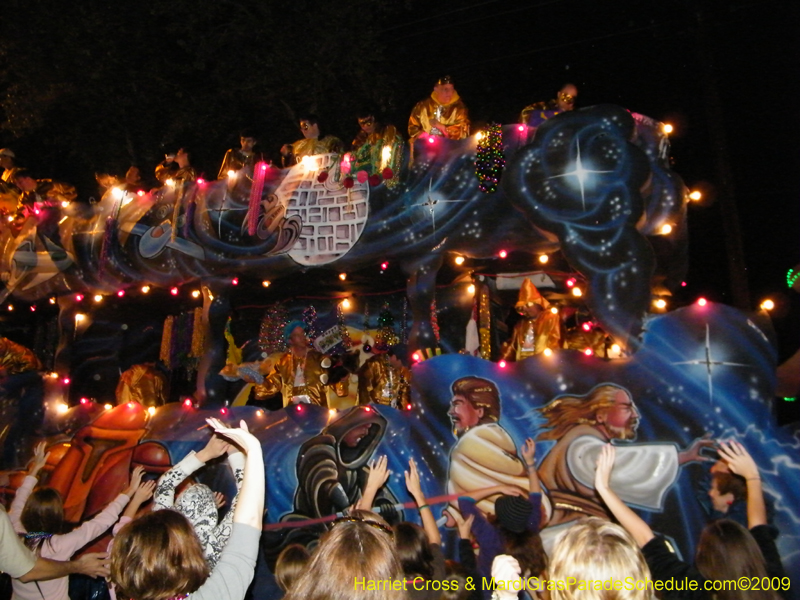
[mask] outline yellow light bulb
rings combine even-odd
[[[545,254],[543,254],[539,256],[539,262],[542,264],[546,264],[549,260],[549,256]]]
[[[549,348],[545,348],[543,352],[544,355],[547,356],[551,356],[552,354],[552,350]]]
[[[653,303],[656,308],[663,309],[665,308],[667,304],[665,300],[663,299],[655,299]]]
[[[483,139],[484,135],[485,134],[481,131],[480,131],[475,134],[476,140],[480,141],[481,140]]]
[[[474,284],[470,284],[467,289],[468,293],[470,294],[474,294],[475,292],[475,286]]]
[[[663,131],[665,134],[669,134],[673,132],[674,129],[672,125],[666,122],[663,126]]]
[[[582,295],[582,291],[581,289],[577,287],[573,287],[572,290],[572,292],[573,296],[577,297],[581,297]]]
[[[263,280],[262,282],[262,286],[265,287],[265,288],[270,286],[271,284],[272,283],[268,280]]]
[[[345,298],[341,303],[342,308],[345,309],[349,309],[350,307],[350,303],[349,299]]]
[[[699,191],[695,190],[691,192],[690,191],[689,198],[694,201],[699,201],[702,197],[702,193]]]
[[[554,306],[553,308],[552,306],[550,310],[552,314],[558,314],[558,308]]]
[[[769,299],[766,299],[761,303],[760,307],[764,310],[768,311],[774,309],[775,305],[773,300]]]
[[[673,228],[670,224],[665,224],[660,228],[660,233],[663,235],[667,235],[671,233]]]
[[[146,286],[142,286],[141,291],[144,294],[148,294],[151,289],[149,285],[144,285]]]
[[[462,256],[456,256],[454,260],[455,264],[460,265],[461,265],[465,262],[465,258]]]
[[[340,273],[339,275],[339,279],[343,281],[345,281],[347,277],[347,274],[345,273]]]
[[[96,301],[97,303],[101,302],[103,300],[103,296],[99,294],[96,294],[93,298],[95,303]]]

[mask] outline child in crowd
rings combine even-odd
[[[218,522],[218,499],[209,487],[203,484],[191,484],[175,498],[176,488],[187,478],[202,467],[209,461],[228,453],[228,461],[236,480],[237,490],[241,488],[243,474],[244,458],[238,450],[227,443],[219,436],[213,435],[204,448],[198,452],[193,451],[163,475],[159,480],[154,493],[154,511],[172,507],[182,514],[191,522],[204,550],[209,566],[213,569],[231,533],[231,524],[238,496],[234,498],[230,508],[222,520]]]
[[[142,472],[134,474],[128,487],[98,515],[69,532],[64,519],[63,500],[59,492],[53,488],[45,487],[33,490],[38,481],[38,473],[46,463],[49,453],[45,453],[45,443],[37,444],[28,473],[17,492],[8,515],[16,531],[24,536],[24,542],[36,555],[55,560],[69,560],[74,553],[102,534],[113,525],[139,486]],[[68,600],[68,576],[47,581],[23,583],[18,580],[12,580],[13,597],[18,600]]]
[[[133,600],[161,600],[171,598],[198,600],[242,600],[253,578],[264,512],[265,474],[261,444],[248,430],[243,420],[240,428],[228,428],[216,419],[206,419],[215,434],[230,440],[244,451],[245,455],[242,477],[242,483],[232,517],[230,538],[221,553],[212,571],[209,567],[204,550],[187,518],[175,510],[159,510],[145,515],[125,525],[115,539],[110,559],[111,580],[116,588],[118,597]]]

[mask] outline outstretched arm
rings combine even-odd
[[[609,482],[615,458],[616,449],[612,444],[605,444],[598,457],[595,478],[595,489],[604,501],[611,512],[619,522],[632,536],[640,548],[644,546],[655,537],[649,525],[622,501],[609,486]]]
[[[746,482],[747,496],[747,508],[748,528],[751,529],[759,525],[767,525],[767,514],[763,494],[762,484],[757,465],[743,445],[735,441],[720,443],[718,450],[720,455],[733,473],[744,478]]]
[[[530,488],[530,492],[535,493],[542,493],[542,490],[535,464],[535,441],[531,438],[527,438],[524,446],[522,449],[521,454],[525,463],[528,475]]]
[[[367,510],[371,510],[376,496],[381,487],[385,484],[388,478],[391,473],[388,469],[388,457],[384,455],[371,462],[367,482],[360,498],[356,505],[356,509]]]
[[[244,468],[244,477],[233,519],[233,523],[239,523],[260,529],[262,525],[264,508],[265,486],[265,474],[261,444],[259,440],[249,432],[244,421],[240,421],[240,428],[228,428],[218,419],[207,419],[207,423],[219,434],[225,437],[242,449],[246,456]]]
[[[104,577],[109,575],[107,554],[103,553],[90,553],[84,555],[80,558],[72,561],[57,561],[38,557],[34,566],[29,572],[18,578],[23,583],[61,578],[72,574],[79,573],[94,577]]]
[[[426,500],[421,488],[420,479],[414,458],[409,460],[409,470],[404,472],[405,479],[407,488],[416,501],[420,514],[423,525],[429,544],[434,544],[441,545],[441,536],[431,509]]]

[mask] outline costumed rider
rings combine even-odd
[[[467,107],[461,99],[454,87],[453,81],[450,76],[443,76],[436,83],[430,97],[424,99],[416,104],[409,118],[408,130],[412,146],[417,137],[424,134],[443,136],[453,140],[465,139],[469,135],[470,125]]]
[[[310,347],[310,342],[306,334],[305,324],[299,321],[293,321],[284,328],[284,338],[288,343],[290,349],[278,359],[270,373],[264,378],[263,382],[255,384],[255,398],[262,401],[279,392],[283,395],[283,405],[305,403],[328,407],[327,393],[328,377],[327,369],[331,367],[331,359]]]
[[[117,405],[133,402],[138,402],[142,407],[161,406],[167,403],[169,384],[167,376],[153,363],[135,364],[121,374],[116,390],[115,395]]]
[[[387,428],[387,421],[376,409],[360,406],[346,411],[328,425],[317,435],[307,440],[300,448],[296,464],[296,474],[298,483],[293,502],[293,512],[283,516],[279,521],[286,522],[320,518],[341,513],[358,502],[369,477],[369,462],[382,440]],[[274,561],[284,546],[293,543],[300,543],[312,549],[320,535],[331,525],[327,522],[314,524],[300,528],[289,527],[265,532],[262,538],[262,547],[269,563]],[[403,512],[395,506],[399,502],[386,485],[378,492],[372,508],[391,524],[403,521]]]
[[[501,351],[501,358],[507,361],[518,361],[531,356],[542,353],[547,347],[552,350],[560,348],[562,344],[561,320],[559,314],[552,312],[550,304],[541,294],[529,279],[525,278],[520,289],[519,298],[515,308],[522,318],[516,323],[510,339],[505,343]]]
[[[365,362],[358,371],[358,404],[363,405],[372,403],[391,406],[402,410],[410,401],[410,372],[404,365],[392,347],[385,351],[375,347],[376,353]]]
[[[0,216],[6,217],[15,213],[20,194],[20,191],[14,182],[14,176],[21,169],[15,163],[16,155],[10,148],[2,148],[0,151],[0,166],[3,169],[0,175]]]
[[[360,130],[352,142],[353,157],[352,166],[352,172],[363,170],[370,174],[378,174],[388,167],[396,174],[399,170],[402,160],[404,142],[394,125],[381,123],[375,116],[377,111],[371,108],[364,108],[357,113],[357,118]],[[387,181],[387,185],[397,180],[393,178]]]
[[[219,180],[225,179],[231,175],[231,172],[236,173],[243,170],[251,174],[256,163],[264,160],[262,153],[255,151],[254,148],[258,140],[252,131],[245,129],[240,132],[240,148],[232,148],[228,150],[225,155],[217,177]]]
[[[537,102],[525,107],[520,114],[520,123],[533,127],[538,127],[545,121],[560,113],[570,111],[574,109],[575,101],[578,95],[577,86],[567,83],[558,92],[556,98],[547,101]]]
[[[331,135],[321,137],[319,119],[314,113],[299,117],[299,126],[304,138],[290,144],[285,144],[281,149],[282,159],[284,168],[301,162],[303,157],[330,153],[341,153],[343,149],[343,142],[338,138]]]
[[[28,455],[24,442],[26,438],[32,438],[43,419],[44,388],[41,375],[42,365],[33,351],[4,337],[0,337],[0,402],[12,404],[16,402],[17,414],[16,423],[8,428],[7,435],[4,443],[3,460],[6,468],[20,467],[18,457]]]
[[[529,480],[526,467],[517,454],[516,445],[507,431],[499,424],[500,414],[500,398],[498,389],[492,381],[473,376],[456,379],[450,387],[453,395],[448,413],[458,440],[451,452],[447,488],[447,494],[454,498],[470,495],[474,491],[501,485],[514,485],[529,493]],[[495,514],[495,502],[500,495],[494,494],[475,503],[477,507],[484,515]],[[446,511],[448,513],[458,512],[457,500],[453,499]],[[455,524],[452,515],[448,514],[448,527]],[[543,497],[543,510],[548,510]]]

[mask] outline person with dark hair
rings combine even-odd
[[[250,129],[245,129],[240,132],[240,148],[232,148],[227,150],[218,174],[218,179],[224,179],[243,170],[251,174],[255,164],[260,161],[264,160],[262,153],[255,150],[255,146],[258,142],[257,136]]]
[[[515,486],[527,492],[529,483],[525,466],[517,455],[515,444],[508,433],[498,422],[500,418],[500,396],[496,385],[490,380],[472,376],[467,376],[454,381],[451,387],[453,395],[448,413],[458,440],[451,452],[448,479],[448,493],[457,496],[467,495],[474,491],[498,485]],[[478,501],[476,506],[484,515],[495,514],[494,502],[499,494],[495,493]],[[457,501],[453,500],[447,512],[458,510]],[[448,525],[454,524],[448,520]]]
[[[472,531],[479,546],[478,570],[482,577],[490,577],[492,563],[496,555],[505,554],[513,556],[520,564],[524,578],[540,578],[545,574],[547,563],[539,532],[542,513],[542,491],[537,474],[534,460],[535,454],[535,442],[528,437],[521,453],[527,467],[529,494],[514,485],[499,485],[486,488],[462,495],[457,501],[462,517],[473,517]],[[476,508],[476,502],[496,494],[501,494],[495,501],[495,513],[492,523]]]
[[[372,403],[386,405],[402,409],[407,405],[410,399],[410,373],[392,348],[385,352],[378,352],[367,360],[358,370],[358,403],[362,405]]]
[[[605,445],[597,460],[595,487],[612,514],[631,535],[642,550],[654,581],[697,581],[697,589],[693,592],[685,583],[680,598],[727,600],[776,600],[780,597],[776,591],[759,586],[751,590],[731,589],[727,586],[715,587],[713,594],[705,590],[705,582],[711,580],[723,582],[743,578],[783,578],[785,574],[775,543],[777,531],[767,525],[760,473],[754,460],[739,442],[720,443],[718,451],[732,472],[743,477],[747,485],[747,511],[749,531],[737,523],[727,519],[719,519],[706,526],[702,533],[697,547],[694,567],[680,560],[663,537],[655,535],[648,524],[623,502],[611,487],[612,470],[615,466],[616,448],[610,444]]]
[[[299,125],[303,138],[291,144],[285,144],[281,149],[284,165],[288,167],[301,161],[303,157],[331,153],[341,153],[343,149],[343,143],[339,138],[329,135],[322,137],[319,119],[315,114],[300,115]]]
[[[454,140],[466,139],[470,132],[470,122],[467,108],[455,89],[453,79],[447,75],[438,79],[430,96],[417,103],[412,111],[409,120],[408,129],[411,145],[422,134],[441,136]]]
[[[383,123],[377,119],[377,111],[371,108],[365,107],[356,114],[360,130],[352,142],[353,157],[352,164],[352,172],[364,170],[371,174],[378,174],[388,167],[396,174],[399,170],[402,160],[404,142],[394,125]],[[387,181],[392,182],[397,180],[393,178]]]
[[[400,522],[393,527],[395,544],[407,583],[406,589],[410,598],[416,600],[438,600],[441,585],[429,585],[430,581],[441,581],[445,576],[445,560],[441,548],[441,536],[431,509],[421,488],[421,482],[416,464],[412,457],[409,461],[409,468],[404,474],[407,489],[416,502],[423,526],[408,522]],[[370,510],[376,493],[385,483],[390,473],[387,468],[387,459],[385,455],[373,464],[364,493],[358,505],[359,509]]]
[[[195,181],[198,176],[197,172],[191,164],[191,153],[189,149],[185,147],[181,147],[177,152],[175,156],[175,161],[178,166],[178,170],[174,174],[172,178],[176,185]]]
[[[546,120],[560,113],[573,110],[578,93],[577,87],[570,83],[566,83],[557,93],[556,98],[548,101],[537,102],[525,107],[520,114],[520,123],[534,127],[538,127]]]

